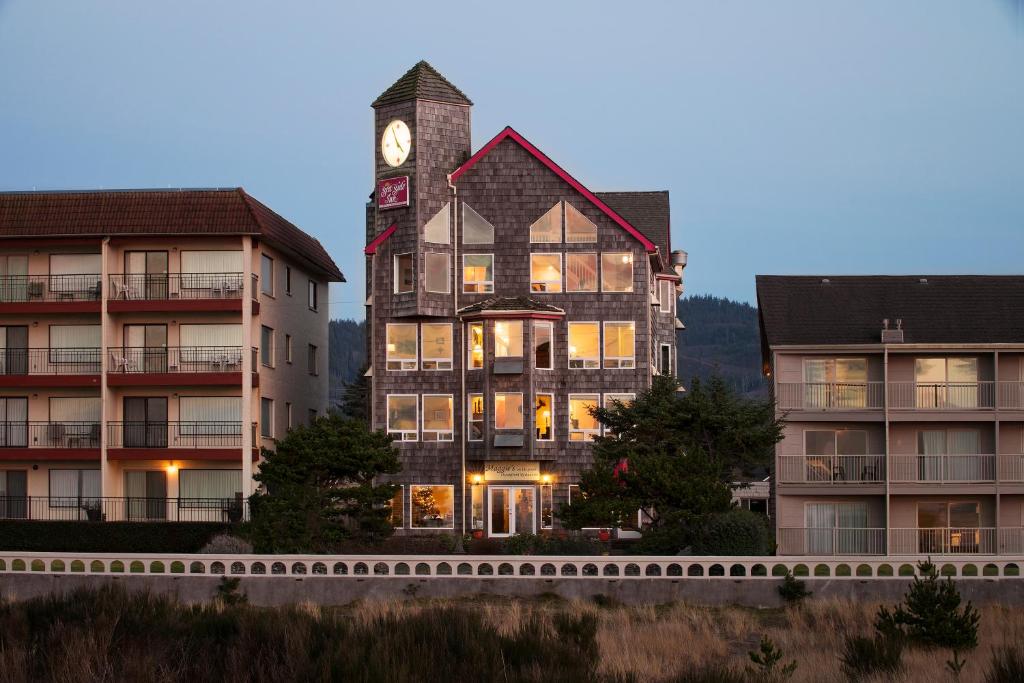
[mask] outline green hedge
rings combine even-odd
[[[89,552],[196,553],[214,535],[227,532],[231,526],[223,523],[131,522],[81,522],[0,520],[0,551],[71,552]]]

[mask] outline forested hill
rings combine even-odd
[[[355,380],[363,368],[366,354],[365,321],[341,320],[331,320],[329,330],[329,363],[331,404],[336,405],[344,392],[345,386]]]
[[[761,371],[760,343],[756,308],[748,304],[718,297],[706,296],[690,296],[680,300],[677,315],[687,328],[678,333],[679,355],[679,374],[685,385],[694,377],[705,378],[717,373],[742,393],[754,394],[764,392],[766,387]]]

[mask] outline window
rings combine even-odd
[[[406,293],[413,292],[415,288],[415,267],[414,254],[400,254],[395,256],[394,277],[394,293]]]
[[[309,343],[308,348],[308,373],[311,375],[318,375],[318,346]]]
[[[293,419],[293,408],[292,403],[286,401],[285,405],[286,413],[286,426],[289,430],[294,426]]]
[[[521,358],[523,354],[523,321],[496,321],[494,329],[495,358],[512,357]]]
[[[260,430],[260,435],[265,438],[272,438],[274,434],[273,423],[273,400],[265,397],[261,397]]]
[[[469,369],[479,369],[483,367],[484,350],[483,343],[484,328],[483,323],[470,323],[467,338],[467,347],[468,363]]]
[[[866,530],[868,526],[868,509],[866,503],[829,503],[807,503],[805,509],[806,544],[805,553],[812,555],[854,554],[866,554],[878,551],[872,538]],[[837,532],[837,529],[849,529],[858,531]]]
[[[661,375],[672,375],[671,352],[671,345],[669,344],[661,343],[659,349],[660,353],[659,358],[658,370]]]
[[[540,490],[541,529],[549,529],[553,528],[553,489],[552,485],[541,485]]]
[[[485,487],[481,484],[475,484],[471,486],[471,529],[484,529],[485,520],[484,517],[484,497]]]
[[[468,394],[468,441],[480,441],[483,439],[484,417],[484,404],[483,395],[478,393]]]
[[[659,280],[660,292],[659,296],[660,312],[664,314],[673,314],[676,301],[675,283],[670,280]]]
[[[414,395],[387,395],[387,432],[394,435],[399,441],[417,441],[418,397]]]
[[[288,334],[285,334],[285,359],[287,363],[292,363],[293,359],[292,350],[292,336]]]
[[[522,393],[495,393],[495,429],[521,430],[523,427],[523,418]]]
[[[493,269],[493,254],[464,254],[463,281],[463,293],[490,293],[494,292]]]
[[[562,232],[562,203],[560,202],[551,208],[542,216],[530,226],[530,243],[560,243]]]
[[[286,265],[285,268],[285,293],[290,296],[292,295],[292,272],[291,267]]]
[[[101,494],[100,469],[49,469],[49,487],[50,507],[80,507],[84,500],[92,500],[98,504]]]
[[[601,271],[602,291],[609,292],[633,292],[633,260],[632,253],[602,253],[601,258]]]
[[[597,241],[597,226],[587,218],[577,209],[567,202],[565,202],[565,241],[568,243],[585,243]]]
[[[837,359],[804,359],[804,400],[807,407],[824,408],[830,407],[853,408],[867,408],[867,361],[862,358],[841,358]]]
[[[213,508],[221,510],[225,502],[238,500],[242,492],[242,473],[240,469],[180,469],[178,473],[179,493],[179,507],[188,508]]]
[[[919,358],[915,360],[916,406],[924,408],[979,408],[978,363],[975,357],[954,357],[944,358]]]
[[[569,394],[569,435],[570,441],[586,441],[591,440],[598,435],[600,428],[598,420],[591,412],[597,408],[600,397],[596,394]]]
[[[535,432],[537,441],[549,441],[553,440],[553,398],[551,394],[537,394],[535,401]]]
[[[453,400],[452,395],[431,395],[427,394],[422,396],[422,437],[424,441],[451,441],[453,437]]]
[[[434,215],[424,226],[424,241],[429,243],[440,244],[450,244],[450,203],[446,203],[437,214]]]
[[[979,430],[970,429],[929,429],[918,432],[917,457],[915,462],[907,463],[900,468],[904,470],[897,473],[900,481],[980,481],[993,480],[995,473],[990,459],[978,455],[981,451]]]
[[[273,329],[266,326],[261,326],[261,346],[260,350],[261,358],[261,364],[268,367],[274,367],[274,344]]]
[[[494,227],[464,202],[462,205],[462,217],[463,239],[463,244],[493,244],[494,240]]]
[[[308,306],[310,310],[317,311],[318,309],[318,290],[317,283],[312,280],[308,280]]]
[[[569,368],[582,369],[593,369],[600,368],[600,361],[599,324],[595,322],[569,322],[568,327],[568,346]]]
[[[396,489],[395,493],[390,502],[390,522],[393,528],[404,528],[404,503],[405,489],[404,485],[399,485]]]
[[[410,528],[433,528],[450,529],[454,528],[454,487],[449,485],[412,485],[410,489]]]
[[[991,541],[981,536],[980,529],[981,525],[980,504],[972,501],[956,502],[947,502],[918,502],[917,516],[918,536],[917,552],[932,554],[950,554],[990,552]]]
[[[875,458],[866,458],[867,452],[867,432],[860,430],[816,430],[804,431],[804,451],[805,457],[800,465],[787,475],[798,481],[816,482],[847,481],[877,481],[883,472],[878,470],[881,463]],[[784,469],[793,469],[784,463]]]
[[[425,323],[421,326],[422,362],[422,370],[452,370],[452,325],[447,323]]]
[[[561,253],[534,253],[530,255],[531,278],[531,291],[554,293],[562,291],[561,270]]]
[[[101,325],[49,325],[49,341],[48,362],[55,365],[60,364],[66,366],[67,371],[93,371],[98,372],[101,360]],[[27,351],[18,343],[10,343],[16,335],[23,338],[27,327],[20,327],[20,331],[15,333],[16,326],[10,326],[6,335],[8,362],[7,374],[16,374],[12,368],[19,363],[24,364],[28,358]],[[12,359],[12,352],[16,350]]]
[[[450,258],[448,254],[442,253],[427,252],[425,255],[425,266],[426,270],[425,279],[426,292],[445,294],[450,293],[450,275],[449,271],[450,263]]]
[[[613,410],[617,403],[625,407],[631,405],[635,397],[634,393],[609,393],[603,395],[603,408],[606,410]],[[610,436],[614,436],[616,432],[611,426],[602,425],[603,431]]]
[[[612,369],[631,368],[635,367],[634,322],[604,322],[604,367]]]
[[[533,327],[534,367],[537,369],[552,369],[553,365],[553,324],[549,322],[534,321]]]
[[[265,254],[261,254],[261,292],[268,295],[273,296],[274,292],[274,260]]]
[[[220,437],[234,436],[241,437],[242,401],[240,396],[181,396],[179,400],[178,427],[181,437],[190,437],[187,445],[219,445]],[[166,411],[163,411],[162,419],[166,419]]]
[[[566,292],[596,292],[598,288],[598,280],[597,253],[567,253],[566,258]]]
[[[386,370],[415,370],[417,366],[417,326],[413,324],[399,324],[389,323],[386,327]]]

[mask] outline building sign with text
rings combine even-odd
[[[409,176],[401,176],[380,180],[378,183],[376,196],[379,209],[388,209],[409,206]]]
[[[485,481],[527,481],[536,482],[540,477],[540,463],[525,461],[509,461],[505,462],[485,462],[484,477]]]

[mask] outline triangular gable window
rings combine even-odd
[[[462,203],[463,244],[493,244],[494,240],[494,227],[467,204]]]
[[[450,203],[446,203],[439,212],[432,217],[424,226],[424,238],[426,242],[437,244],[450,244]]]
[[[576,243],[597,242],[597,226],[579,211],[569,203],[565,201],[565,218],[566,222],[565,239],[566,243]]]
[[[530,226],[530,243],[561,243],[562,213],[562,202],[559,202]]]

